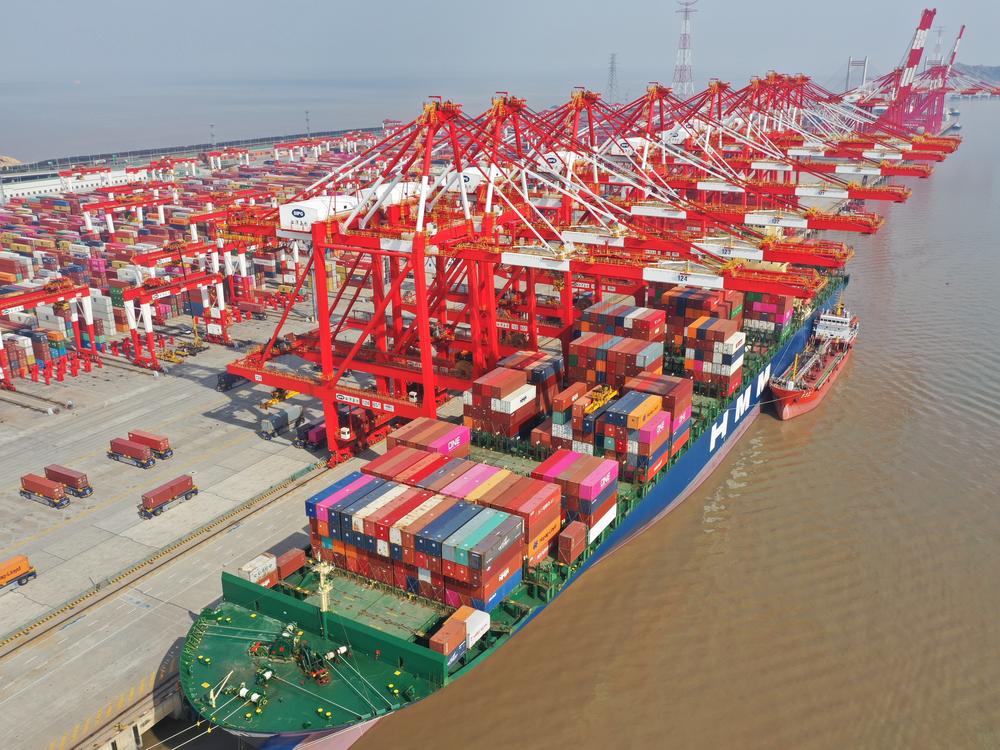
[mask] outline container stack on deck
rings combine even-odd
[[[710,317],[737,321],[737,330],[742,319],[744,299],[742,293],[729,290],[707,290],[687,288],[678,286],[669,288],[656,294],[657,306],[664,310],[666,317],[666,344],[671,351],[682,353],[685,346],[686,328],[696,320],[703,317]]]
[[[568,373],[571,380],[585,382],[592,385],[607,385],[619,389],[626,379],[642,372],[662,372],[664,350],[662,341],[651,341],[600,333],[584,333],[570,343]]]
[[[742,373],[746,336],[739,328],[738,322],[734,319],[706,317],[697,319],[685,328],[684,370],[698,383],[704,384],[721,396],[727,397],[735,393],[742,383]]]
[[[561,356],[545,352],[520,351],[497,362],[499,367],[527,372],[527,382],[536,387],[536,413],[548,413],[552,411],[552,399],[559,390],[565,365]]]
[[[662,400],[662,409],[671,415],[672,449],[670,454],[675,455],[686,443],[689,436],[692,416],[693,398],[693,382],[690,378],[665,375],[641,374],[625,382],[624,392],[638,392],[658,395]]]
[[[469,456],[471,435],[468,427],[456,425],[425,417],[419,417],[391,433],[387,438],[387,448],[391,449],[399,445],[420,449],[457,458],[463,458]]]
[[[516,437],[537,418],[539,411],[536,386],[528,382],[528,372],[500,367],[484,375],[474,382],[470,391],[466,391],[463,397],[464,424],[472,430],[500,435],[511,438]]]
[[[582,521],[588,529],[588,543],[592,542],[614,520],[617,510],[619,466],[616,462],[584,455],[573,451],[558,450],[548,459],[537,466],[531,477],[558,484],[561,488],[564,514],[569,521]]]
[[[305,502],[315,555],[355,574],[453,606],[468,605],[489,612],[520,583],[525,552],[523,520],[518,516],[461,500],[454,496],[431,492],[356,471]]]
[[[743,313],[743,330],[747,332],[757,332],[765,334],[768,338],[779,339],[790,324],[794,313],[794,298],[790,296],[755,292],[745,293]]]
[[[602,333],[650,341],[662,342],[665,334],[666,315],[663,310],[635,306],[623,303],[599,302],[589,307],[583,311],[580,323],[580,331]]]

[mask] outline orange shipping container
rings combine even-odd
[[[0,587],[32,573],[33,569],[31,566],[27,557],[23,555],[16,555],[0,563]]]

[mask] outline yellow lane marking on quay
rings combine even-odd
[[[64,750],[67,741],[75,743],[78,737],[82,740],[86,740],[88,729],[92,728],[94,732],[102,728],[102,722],[110,721],[114,716],[121,713],[127,703],[130,705],[141,700],[152,692],[155,686],[155,669],[149,676],[141,679],[137,684],[133,683],[127,694],[123,691],[118,697],[117,708],[114,708],[114,701],[109,701],[106,707],[98,710],[96,715],[93,719],[87,718],[82,724],[78,722],[70,732],[65,732],[62,736],[61,741],[53,740],[49,746],[49,750]]]

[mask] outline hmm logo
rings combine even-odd
[[[300,208],[296,208],[291,211],[291,215],[295,218],[300,218],[298,219],[304,218],[306,214],[304,210]]]
[[[735,399],[732,409],[734,416],[734,425],[738,423],[749,410],[752,404],[757,402],[760,398],[769,381],[771,372],[769,364],[757,377],[756,382],[748,387]],[[712,427],[710,437],[710,452],[714,451],[719,443],[725,440],[728,433],[730,409],[727,409]]]

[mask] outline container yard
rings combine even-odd
[[[581,87],[549,108],[501,91],[481,113],[436,96],[409,119],[337,136],[308,137],[262,149],[235,147],[153,158],[131,166],[79,165],[58,170],[58,190],[21,190],[0,204],[0,406],[4,426],[0,500],[0,661],[84,619],[114,623],[103,606],[195,558],[213,576],[182,604],[157,679],[191,741],[216,728],[267,747],[348,746],[385,717],[444,689],[495,653],[587,571],[673,510],[712,473],[761,414],[773,413],[772,377],[795,369],[814,329],[850,294],[851,237],[880,232],[888,204],[900,203],[962,144],[946,122],[944,97],[958,88],[949,62],[916,71],[935,12],[925,11],[901,67],[864,88],[833,93],[806,76],[769,72],[740,85],[720,81],[689,93],[654,82],[625,104]],[[103,693],[93,729],[52,737],[53,746],[129,747]]]

